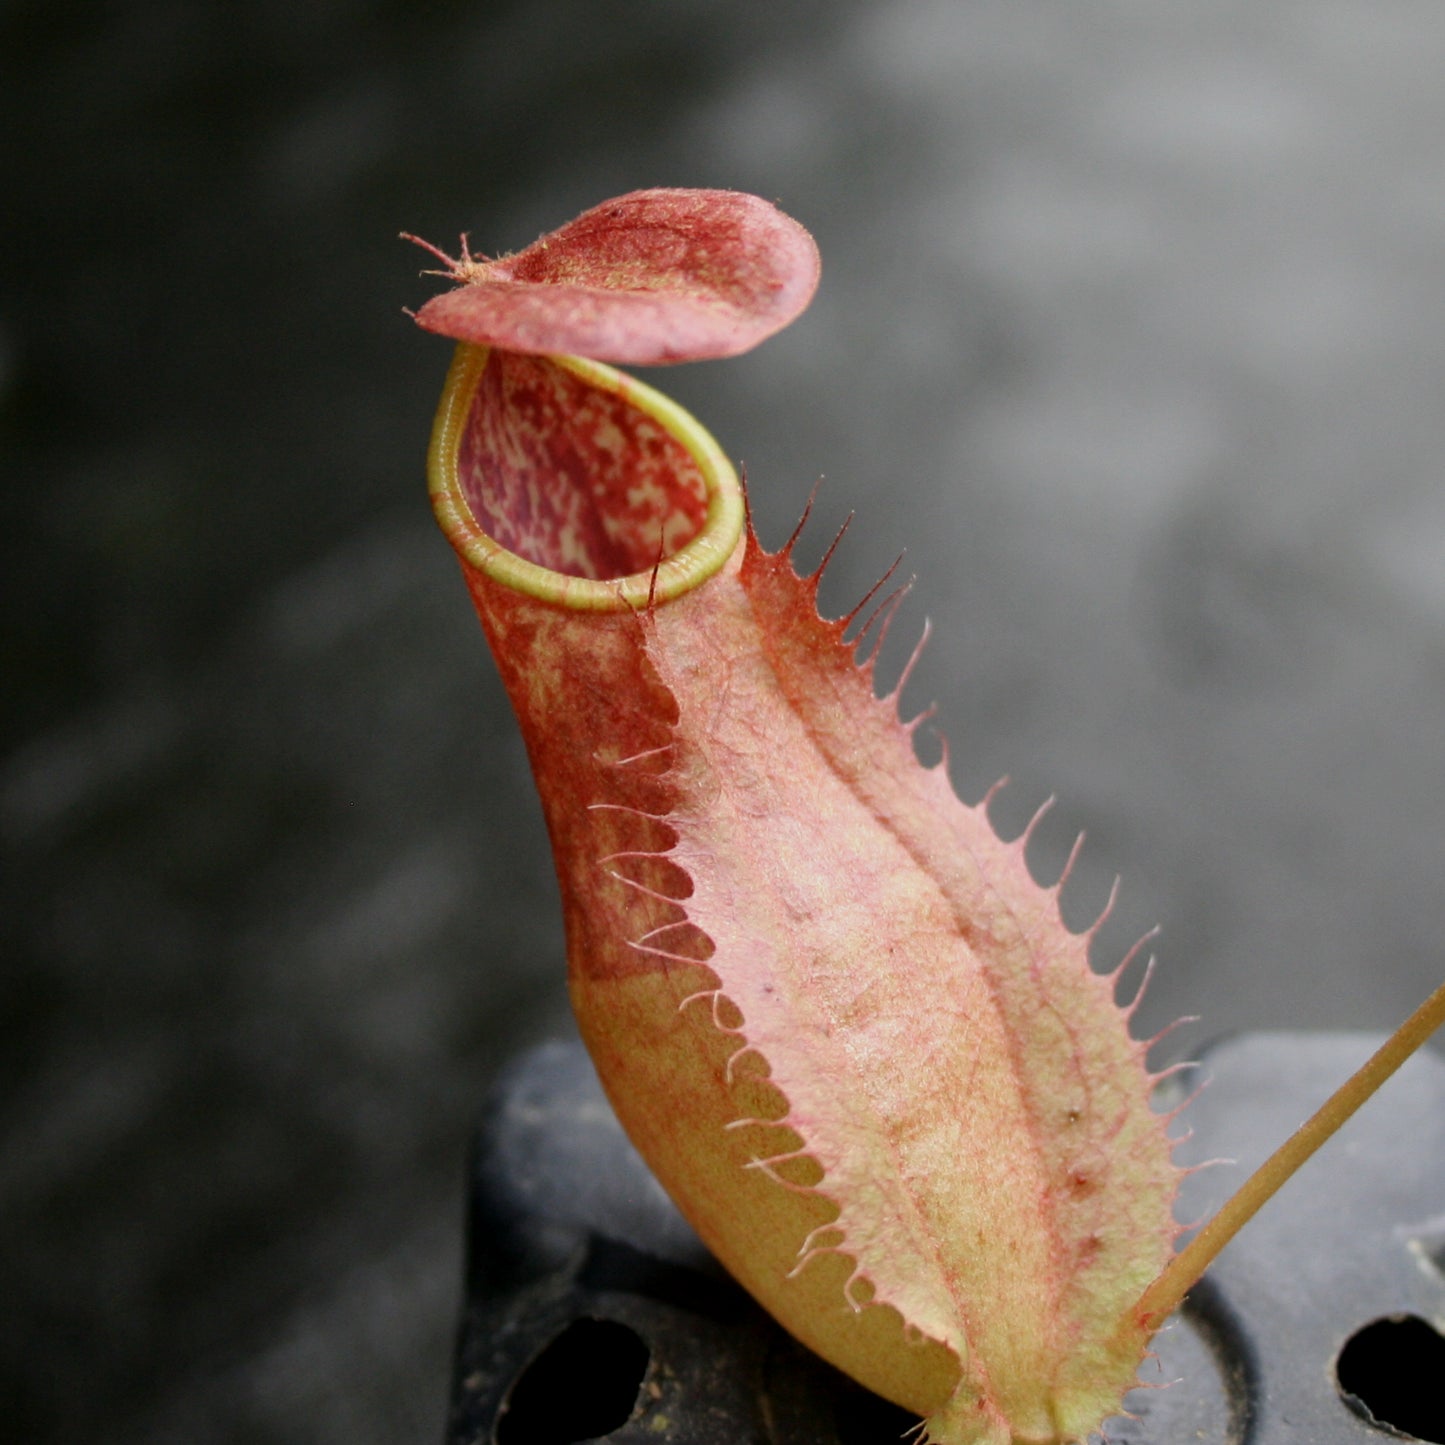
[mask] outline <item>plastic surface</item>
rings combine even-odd
[[[471,1187],[467,1281],[447,1445],[563,1445],[600,1438],[612,1445],[866,1445],[897,1440],[914,1421],[906,1413],[871,1396],[797,1346],[715,1265],[619,1130],[580,1046],[549,1043],[516,1060],[499,1081],[478,1135]],[[1254,1445],[1373,1445],[1401,1435],[1371,1421],[1366,1404],[1339,1387],[1335,1366],[1347,1346],[1345,1376],[1379,1412],[1429,1439],[1445,1440],[1435,1347],[1445,1315],[1445,1064],[1429,1054],[1416,1057],[1232,1244],[1156,1344],[1158,1361],[1128,1400],[1135,1417],[1112,1420],[1108,1438],[1119,1445],[1231,1442]],[[1251,1034],[1214,1044],[1200,1062],[1211,1084],[1187,1112],[1194,1137],[1179,1151],[1184,1162],[1230,1158],[1187,1179],[1179,1217],[1203,1218],[1378,1042],[1362,1035]]]

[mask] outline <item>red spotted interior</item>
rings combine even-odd
[[[614,393],[592,385],[547,358],[493,350],[478,385],[459,447],[459,478],[466,501],[481,528],[506,549],[534,563],[566,575],[602,580],[645,571],[692,540],[706,523],[706,481],[689,451],[654,419]]]

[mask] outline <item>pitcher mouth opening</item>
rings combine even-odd
[[[427,468],[434,511],[447,537],[468,566],[515,590],[570,609],[604,611],[644,607],[682,595],[716,573],[732,555],[742,534],[745,507],[735,471],[712,436],[687,411],[637,379],[598,362],[570,356],[536,356],[461,344],[454,357],[432,434]]]

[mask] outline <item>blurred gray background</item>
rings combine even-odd
[[[1124,874],[1100,963],[1158,922],[1161,963],[1140,1027],[1204,1015],[1159,1048],[1161,1063],[1233,1028],[1389,1025],[1442,975],[1438,922],[1445,837],[1445,10],[1434,0],[1096,0],[813,0],[764,6],[702,1],[133,0],[66,6],[0,4],[0,355],[3,972],[0,976],[0,1436],[22,1442],[365,1445],[439,1439],[460,1270],[460,1196],[469,1123],[500,1060],[568,1027],[554,886],[524,759],[449,552],[428,517],[421,461],[448,350],[400,314],[432,291],[398,230],[510,250],[611,194],[651,184],[733,186],[774,198],[815,232],[825,259],[821,296],[799,324],[746,359],[654,374],[747,463],[764,538],[781,541],[817,475],[826,474],[810,556],[851,508],[859,515],[824,595],[841,612],[904,547],[920,580],[886,657],[895,669],[926,614],[935,636],[908,690],[914,708],[936,698],[963,796],[1013,775],[995,813],[1007,833],[1057,791],[1035,857],[1051,879],[1079,828],[1090,835],[1067,905],[1082,926]]]

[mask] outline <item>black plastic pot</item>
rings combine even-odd
[[[721,1271],[670,1203],[620,1130],[580,1046],[550,1043],[518,1059],[500,1080],[477,1138],[471,1186],[467,1283],[447,1437],[448,1445],[564,1445],[596,1439],[622,1445],[884,1445],[918,1422],[863,1390],[798,1346]],[[1445,1086],[1445,1064],[1430,1054],[1416,1057],[1230,1246],[1166,1332],[1128,1403],[1133,1415],[1109,1422],[1110,1442],[1159,1445],[1377,1445],[1388,1436],[1445,1442]],[[1194,1136],[1179,1149],[1182,1163],[1229,1157],[1186,1178],[1179,1217],[1202,1219],[1379,1041],[1359,1035],[1250,1034],[1214,1044],[1200,1062],[1211,1083],[1186,1114]]]

